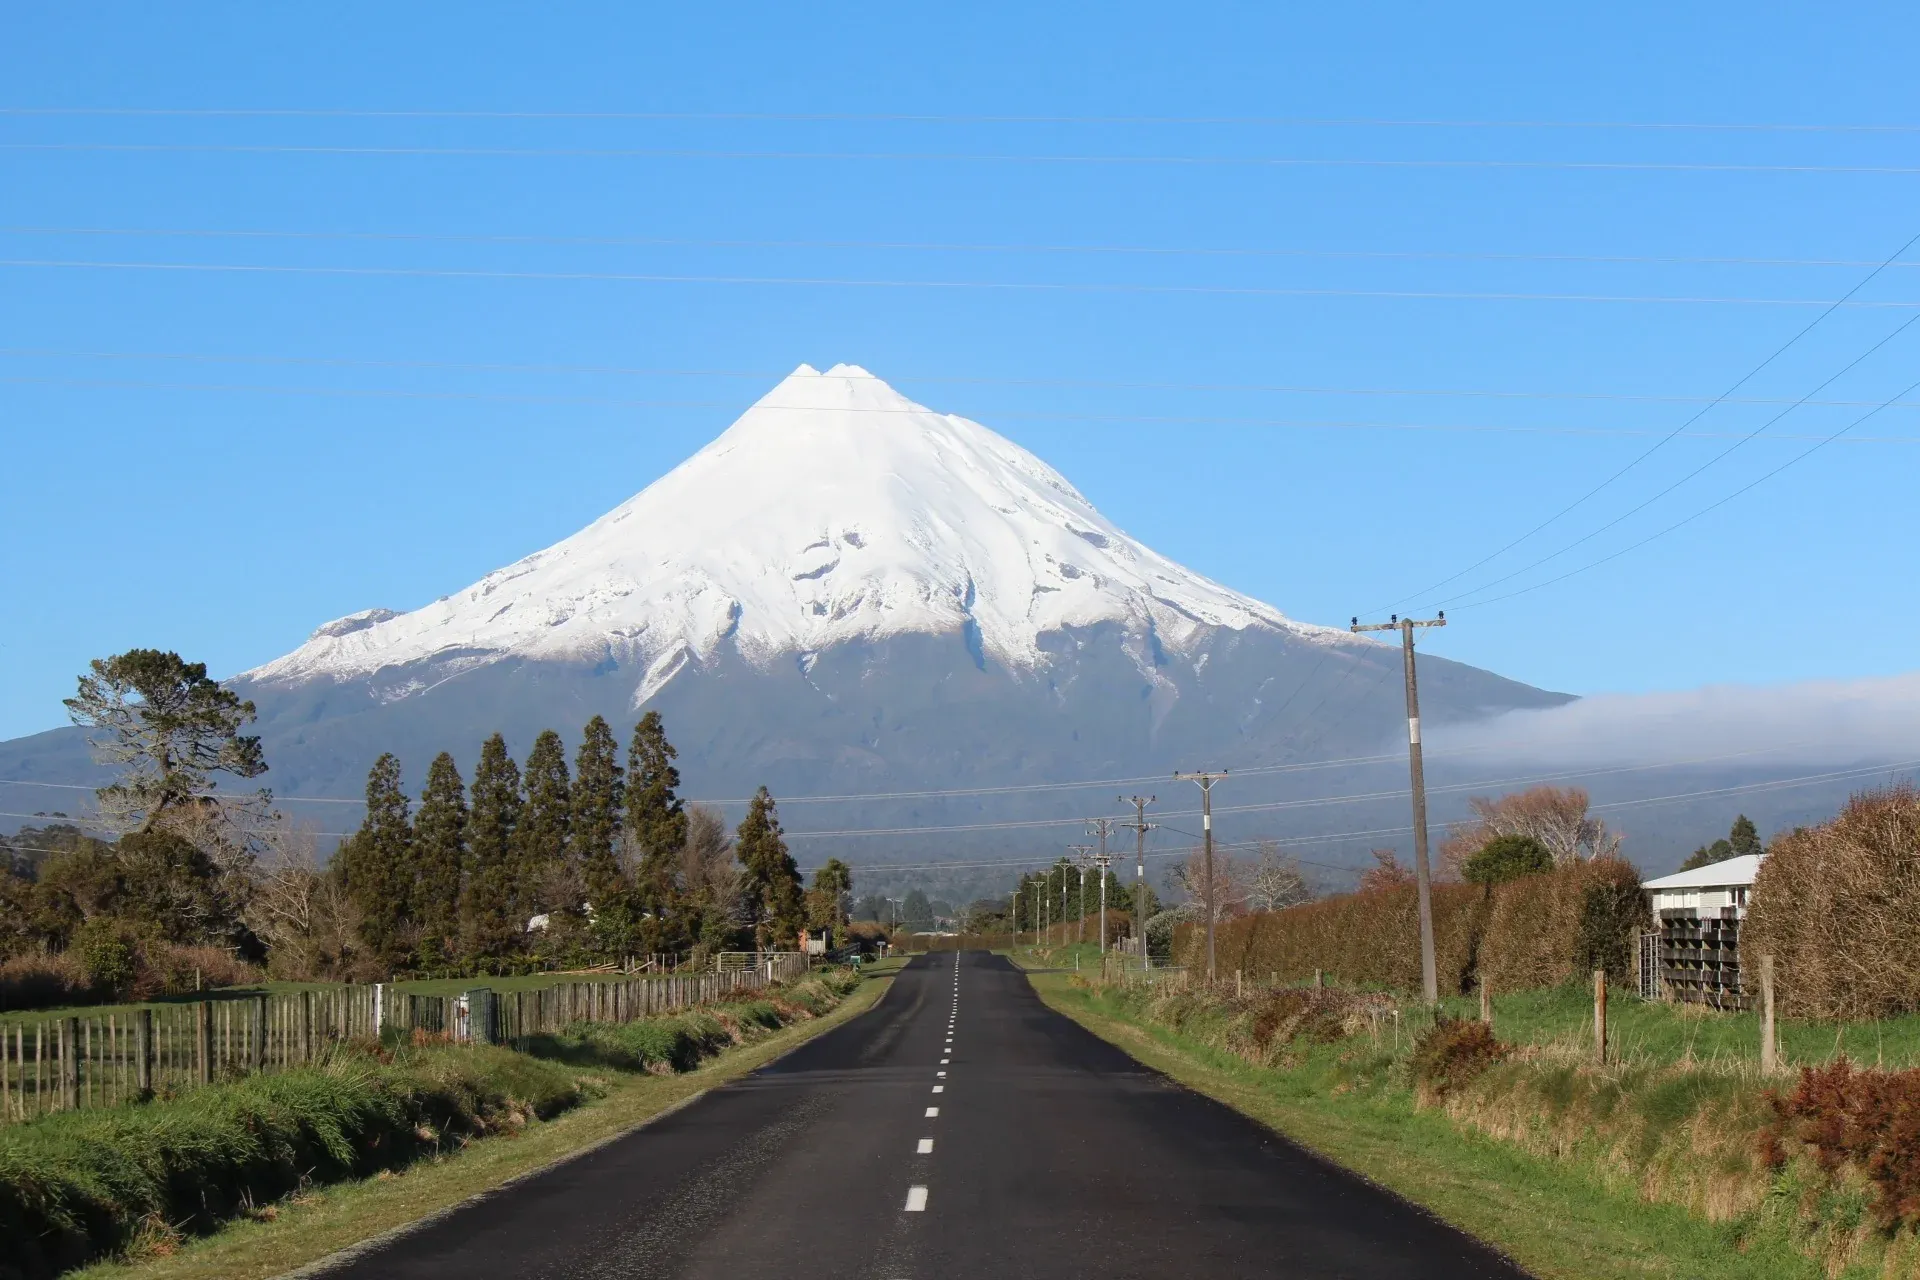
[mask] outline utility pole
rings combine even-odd
[[[1443,610],[1432,620],[1400,619],[1396,613],[1387,624],[1361,624],[1355,616],[1350,629],[1355,633],[1393,630],[1400,632],[1403,649],[1406,711],[1408,724],[1414,848],[1421,949],[1423,996],[1430,1005],[1438,1001],[1437,972],[1431,902],[1427,823],[1414,642],[1415,628],[1446,626]]]
[[[1075,944],[1084,943],[1084,919],[1086,903],[1084,876],[1087,855],[1093,852],[1093,846],[1085,845],[1068,846],[1076,856],[1073,863],[1077,876],[1080,904],[1080,909],[1076,923]],[[1065,889],[1063,878],[1063,901]]]
[[[1090,830],[1098,836],[1099,843],[1094,859],[1098,872],[1100,890],[1099,913],[1099,931],[1100,953],[1104,959],[1107,950],[1106,933],[1106,885],[1107,869],[1111,861],[1108,849],[1108,839],[1115,820],[1108,817],[1096,817],[1090,821]]]
[[[1195,781],[1203,791],[1203,874],[1205,878],[1205,891],[1207,966],[1207,979],[1210,986],[1214,982],[1216,969],[1215,950],[1215,919],[1216,913],[1213,847],[1213,833],[1211,825],[1211,787],[1228,776],[1227,770],[1217,772],[1207,771],[1176,773],[1173,779]]]
[[[1146,889],[1144,871],[1144,843],[1147,831],[1159,825],[1145,821],[1144,813],[1147,805],[1157,802],[1157,797],[1136,795],[1129,797],[1118,797],[1118,803],[1132,804],[1136,809],[1135,822],[1119,824],[1124,828],[1133,829],[1136,834],[1136,878],[1134,892],[1134,933],[1141,949],[1143,970],[1147,965],[1147,948],[1144,911]]]

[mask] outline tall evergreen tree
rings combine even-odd
[[[515,862],[519,905],[529,911],[569,910],[577,906],[582,889],[569,864],[571,790],[563,743],[556,731],[546,729],[537,736],[528,756],[523,777],[525,801],[515,833]]]
[[[572,795],[571,831],[574,856],[581,869],[589,902],[599,909],[624,887],[616,850],[625,796],[624,773],[618,761],[618,744],[604,718],[596,715],[587,723],[577,758]]]
[[[673,907],[677,896],[674,880],[675,869],[687,836],[687,820],[683,803],[676,793],[681,777],[672,762],[678,753],[665,737],[662,719],[657,711],[648,711],[636,725],[629,750],[627,789],[627,826],[629,842],[637,862],[634,880],[647,908],[663,915]]]
[[[744,868],[745,886],[754,917],[756,946],[762,949],[794,946],[803,920],[803,898],[799,871],[785,844],[773,800],[766,786],[759,787],[736,834],[736,852]]]
[[[1735,855],[1754,855],[1762,853],[1764,850],[1755,825],[1745,814],[1739,814],[1731,826],[1728,842]]]
[[[458,948],[458,905],[461,896],[463,871],[468,859],[468,814],[464,784],[452,755],[443,751],[431,764],[414,824],[415,916],[421,934],[420,953],[424,962],[431,965],[454,954]]]
[[[366,785],[366,815],[359,830],[346,848],[343,868],[347,891],[359,914],[358,934],[374,956],[389,967],[403,961],[412,948],[410,907],[415,887],[408,800],[401,788],[400,762],[392,753],[383,753],[371,768]]]
[[[511,951],[523,936],[525,917],[516,918],[512,862],[521,803],[519,770],[508,752],[503,737],[496,733],[484,743],[471,789],[467,872],[460,905],[462,953],[470,957],[499,956]]]

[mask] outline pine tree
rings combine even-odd
[[[401,962],[412,949],[410,907],[414,886],[411,827],[408,801],[400,785],[400,761],[390,753],[382,753],[369,772],[366,789],[366,812],[362,825],[346,849],[343,868],[348,894],[359,912],[359,937],[380,962],[390,967]]]
[[[1743,814],[1739,814],[1731,826],[1728,842],[1735,855],[1757,855],[1764,851],[1755,824]]]
[[[754,912],[756,946],[760,949],[794,946],[802,923],[802,900],[801,881],[797,865],[786,847],[773,800],[766,786],[759,787],[736,834],[736,852],[745,869],[746,894]]]
[[[813,883],[805,896],[806,922],[810,930],[835,930],[845,922],[853,885],[851,869],[838,858],[829,858],[814,874]]]
[[[543,730],[536,738],[526,762],[523,781],[525,800],[515,832],[514,851],[519,906],[532,911],[570,910],[578,906],[583,887],[569,862],[571,792],[562,739],[554,730]]]
[[[521,803],[519,773],[500,734],[495,734],[484,743],[471,789],[467,874],[460,906],[462,953],[470,957],[500,956],[511,950],[523,935],[525,917],[515,918],[512,858]]]
[[[451,754],[443,752],[432,761],[414,825],[414,858],[417,904],[415,912],[421,935],[420,956],[431,967],[458,951],[458,904],[461,898],[463,870],[468,860],[468,814],[464,784]]]
[[[636,726],[629,751],[627,789],[627,830],[638,864],[635,874],[636,887],[648,909],[664,915],[675,905],[674,871],[687,837],[687,821],[683,803],[676,794],[681,778],[673,763],[678,751],[667,741],[659,712],[648,711]]]
[[[623,773],[618,761],[618,745],[606,721],[596,714],[587,724],[577,758],[572,797],[572,836],[575,859],[581,868],[589,903],[601,909],[624,885],[616,851],[625,796]]]

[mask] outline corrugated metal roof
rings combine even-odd
[[[1750,886],[1753,882],[1758,868],[1765,855],[1741,855],[1730,859],[1645,882],[1643,888],[1653,890]]]

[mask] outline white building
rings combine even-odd
[[[1640,951],[1641,993],[1648,998],[1665,998],[1731,1009],[1747,1008],[1750,998],[1741,983],[1738,948],[1740,927],[1746,916],[1753,885],[1763,854],[1741,856],[1644,882],[1657,932],[1643,936]]]

